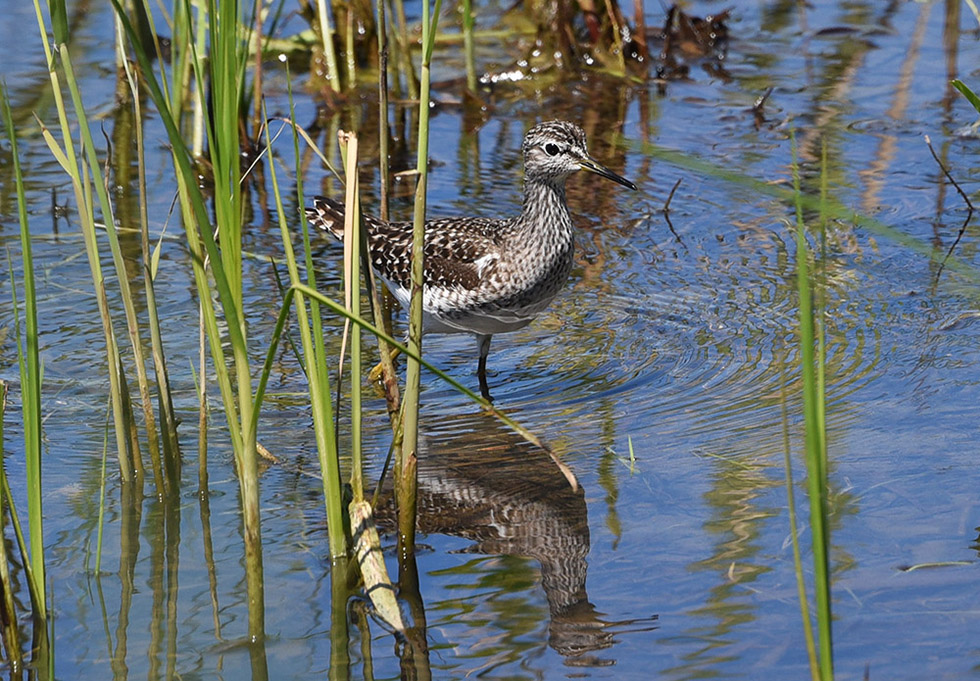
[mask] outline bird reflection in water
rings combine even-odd
[[[615,660],[602,659],[592,653],[611,647],[615,642],[613,629],[632,622],[606,622],[588,599],[586,587],[590,541],[586,502],[581,485],[575,490],[545,452],[535,448],[485,414],[450,417],[422,427],[419,445],[417,530],[426,534],[436,533],[464,538],[475,542],[466,552],[527,557],[540,563],[541,581],[549,606],[549,646],[564,657],[566,666],[602,666],[615,664]],[[387,508],[378,508],[380,522],[393,520],[390,499]],[[645,621],[649,630],[656,617]]]

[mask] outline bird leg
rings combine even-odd
[[[492,335],[488,334],[477,334],[477,339],[479,350],[478,375],[480,386],[481,394],[487,401],[492,403],[493,399],[490,393],[486,373],[486,366]]]

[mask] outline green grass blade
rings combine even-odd
[[[140,97],[141,93],[127,59],[124,64],[127,79],[133,99],[135,142],[137,150],[138,177],[140,201],[140,228],[143,282],[151,344],[151,355],[155,373],[161,428],[161,443],[163,447],[166,493],[174,492],[180,477],[180,455],[177,434],[178,426],[173,404],[169,375],[167,369],[155,291],[154,280],[158,265],[162,234],[155,250],[151,251],[149,239],[149,221],[147,203],[146,165],[144,151],[142,107]],[[148,440],[153,441],[154,437],[148,430]]]
[[[0,87],[0,98],[6,134],[10,143],[19,219],[24,300],[26,341],[22,346],[18,323],[17,340],[22,392],[22,411],[29,514],[28,518],[31,543],[31,567],[39,602],[35,605],[40,621],[45,622],[47,614],[42,509],[41,435],[42,427],[41,398],[41,371],[39,351],[39,337],[33,260],[24,186],[16,134],[6,86]],[[12,287],[16,296],[16,286]],[[17,306],[15,297],[14,310]]]
[[[321,468],[324,500],[327,517],[329,550],[332,558],[338,558],[346,554],[347,544],[344,526],[340,472],[333,418],[334,411],[330,396],[329,374],[327,368],[323,327],[318,301],[301,294],[295,297],[295,306],[299,329],[304,367],[307,377],[319,463]],[[290,295],[301,283],[299,269],[283,206],[274,164],[270,164],[269,170],[291,286],[284,298],[283,309],[288,311]],[[308,277],[315,287],[309,234],[304,212],[301,222]],[[293,140],[296,162],[301,162],[295,125],[293,129]],[[303,204],[301,182],[299,188],[299,204]],[[271,146],[268,129],[266,129],[266,145]],[[297,167],[297,178],[303,174]],[[293,115],[290,91],[291,120]],[[306,306],[308,300],[310,305],[309,314]]]
[[[809,250],[803,218],[803,202],[799,198],[796,202],[797,233],[796,248],[800,333],[800,359],[803,382],[803,394],[805,433],[805,453],[810,511],[811,536],[814,567],[814,581],[821,678],[825,681],[833,679],[832,630],[829,563],[829,528],[827,518],[827,479],[825,451],[824,426],[820,418],[824,397],[819,390],[815,352],[816,337],[814,321],[813,296],[809,272]],[[793,153],[793,167],[794,189],[797,197],[801,196],[798,164],[796,156],[795,134],[791,133]]]
[[[785,357],[783,357],[780,372],[780,399],[784,461],[784,474],[794,567],[797,587],[797,592],[804,632],[804,638],[812,681],[820,681],[820,672],[813,629],[807,595],[800,548],[798,525],[796,515],[795,491],[792,471],[791,450],[789,431],[789,418],[787,404],[785,373]]]
[[[431,22],[429,16],[429,0],[424,0],[422,8],[423,41],[418,132],[417,181],[415,196],[411,272],[411,295],[409,309],[409,358],[407,362],[402,422],[403,438],[401,446],[396,452],[396,490],[398,499],[400,555],[412,554],[414,549],[417,473],[416,455],[418,443],[419,394],[421,365],[415,356],[421,356],[422,328],[422,287],[424,267],[424,226],[426,209],[428,150],[430,79],[430,67],[441,2],[436,0]]]
[[[245,343],[239,309],[234,306],[232,291],[210,223],[208,211],[196,179],[196,171],[192,164],[188,150],[155,76],[147,51],[136,42],[138,38],[121,5],[119,0],[111,0],[133,47],[144,78],[143,82],[160,114],[160,119],[166,129],[174,160],[182,203],[186,208],[183,222],[192,259],[197,289],[202,292],[200,299],[205,311],[204,317],[217,380],[219,385],[234,451],[242,451],[242,429],[224,349],[223,340],[211,296],[204,293],[211,289],[205,263],[209,263],[225,318],[229,344],[234,348],[245,348]],[[204,251],[199,247],[203,243]]]
[[[129,340],[132,348],[144,423],[147,433],[147,443],[155,470],[159,470],[161,459],[159,435],[153,410],[151,393],[146,370],[145,352],[140,334],[139,323],[134,296],[130,286],[128,270],[119,240],[113,208],[107,189],[107,178],[100,176],[94,184],[100,207],[116,273],[116,279],[125,313]],[[76,113],[80,136],[88,165],[94,177],[101,166],[96,150],[67,45],[61,45],[58,50],[66,80]],[[138,440],[131,449],[134,460],[139,456]],[[142,466],[134,462],[136,470],[140,471]],[[164,491],[158,488],[158,495]],[[141,475],[137,474],[136,478],[141,479]]]
[[[247,54],[240,27],[237,0],[215,0],[207,4],[209,47],[208,70],[194,69],[199,92],[206,81],[210,87],[212,120],[207,128],[214,183],[213,201],[219,234],[214,234],[189,154],[168,101],[161,90],[147,51],[118,0],[111,1],[139,61],[145,84],[165,126],[175,162],[184,226],[212,354],[236,461],[243,515],[250,637],[257,642],[264,637],[264,594],[257,458],[257,444],[251,424],[262,406],[254,400],[243,304],[241,247],[242,213],[241,173],[239,163],[239,125],[244,64]],[[223,335],[211,297],[211,276],[217,291],[228,336]],[[227,341],[233,358],[229,369],[223,348]]]
[[[76,157],[72,131],[62,93],[62,88],[39,1],[34,0],[36,20],[49,71],[49,78],[60,127],[64,147],[54,153],[70,178],[78,209],[78,217],[80,222],[105,340],[106,364],[109,368],[110,393],[112,397],[114,428],[117,456],[124,481],[131,481],[135,479],[128,436],[130,425],[127,420],[123,397],[121,393],[121,376],[119,372],[118,348],[103,288],[103,275],[96,242],[91,190],[87,166]],[[50,134],[45,134],[45,139],[52,148],[58,148]]]
[[[971,89],[958,79],[955,79],[950,82],[970,103],[980,113],[980,98]]]
[[[342,147],[346,149],[345,158],[346,192],[345,201],[344,252],[345,305],[353,319],[360,318],[360,226],[359,187],[357,167],[358,151],[358,140],[355,134],[348,132],[341,141]],[[361,410],[361,326],[355,323],[351,330],[351,448],[351,480],[354,502],[362,502],[364,495],[362,475]]]

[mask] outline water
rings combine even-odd
[[[691,60],[689,78],[658,87],[590,77],[497,85],[486,121],[478,129],[451,103],[434,111],[430,214],[512,214],[520,209],[520,138],[533,121],[557,115],[583,124],[596,157],[640,186],[635,194],[590,176],[570,179],[568,195],[579,231],[577,264],[565,291],[536,323],[493,341],[491,386],[499,405],[548,442],[577,474],[584,491],[572,494],[541,454],[425,374],[419,578],[434,678],[803,678],[807,674],[783,485],[783,427],[788,424],[798,479],[801,430],[793,331],[796,312],[793,207],[737,177],[788,186],[792,130],[800,148],[805,192],[818,193],[821,146],[826,143],[831,197],[882,228],[846,218],[832,222],[827,245],[829,451],[833,499],[835,661],[841,678],[980,678],[976,632],[980,511],[975,471],[978,344],[975,223],[971,220],[954,254],[968,269],[948,267],[938,280],[930,253],[946,253],[967,215],[962,200],[941,174],[921,137],[926,134],[967,195],[976,194],[975,138],[958,135],[977,115],[947,84],[952,76],[972,83],[979,53],[975,21],[951,3],[812,2],[802,26],[796,3],[755,3],[734,8],[724,60]],[[135,515],[114,472],[109,481],[101,574],[93,572],[107,388],[100,328],[77,225],[50,218],[51,192],[63,203],[71,188],[39,137],[28,112],[53,125],[41,51],[27,7],[8,1],[0,59],[20,122],[39,280],[45,384],[45,521],[55,618],[57,678],[250,678],[254,668],[245,637],[247,613],[237,486],[217,404],[210,436],[208,505],[197,498],[193,381],[187,367],[196,357],[196,301],[176,216],[168,222],[157,289],[181,417],[185,489],[179,509],[146,498]],[[323,509],[313,437],[294,358],[282,352],[259,439],[288,463],[264,468],[261,479],[268,639],[264,647],[270,678],[346,677],[330,638],[348,625],[350,675],[361,679],[369,640],[374,679],[400,676],[391,635],[332,598]],[[79,7],[73,51],[88,106],[113,131],[110,15],[105,8]],[[13,383],[7,420],[7,470],[15,489],[23,486],[9,284],[0,295],[0,377]],[[268,338],[276,309],[274,277],[264,260],[249,260],[246,281],[257,353]],[[156,120],[149,125],[151,227],[157,235],[167,222],[174,181]],[[429,339],[429,358],[475,389],[475,345],[463,337]],[[246,236],[247,253],[280,256],[279,232],[261,219],[265,205],[253,194],[254,221]],[[371,477],[377,476],[389,441],[380,403],[373,401],[365,430]],[[4,174],[0,238],[16,260],[19,250],[11,185]],[[367,100],[342,110],[342,127],[359,118],[364,141],[373,138],[374,104]],[[336,292],[339,250],[325,242],[320,248],[324,287]],[[285,79],[273,64],[266,76],[270,111],[285,109]],[[313,121],[317,103],[296,76],[298,120]],[[374,200],[377,181],[368,147],[362,178],[367,206]],[[519,52],[502,45],[480,57],[506,66]],[[770,87],[774,88],[759,128],[749,107]],[[306,191],[337,191],[311,166]],[[412,208],[403,182],[392,212],[406,218]],[[437,66],[437,79],[459,76],[456,56]],[[401,144],[394,170],[413,165],[414,147]],[[659,3],[647,3],[648,25],[663,21]],[[660,210],[678,179],[668,223]],[[724,6],[705,2],[689,8],[696,15]],[[944,561],[958,564],[908,571],[904,567]],[[446,86],[435,97],[450,102],[459,89]],[[288,144],[278,145],[289,168]]]

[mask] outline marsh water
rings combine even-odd
[[[430,374],[423,375],[419,579],[433,679],[804,678],[808,672],[792,559],[783,458],[787,440],[800,481],[802,430],[796,332],[795,207],[787,198],[795,136],[805,194],[817,196],[823,172],[831,198],[848,209],[828,222],[820,283],[827,306],[827,418],[832,501],[834,652],[839,679],[980,679],[978,404],[980,400],[980,264],[975,216],[940,274],[939,264],[967,218],[967,206],[930,154],[925,135],[968,197],[980,190],[974,110],[948,83],[952,77],[980,87],[980,31],[965,2],[734,2],[723,51],[686,58],[687,75],[656,83],[522,69],[519,42],[479,42],[480,72],[503,73],[477,114],[460,99],[461,56],[457,45],[436,50],[429,215],[509,215],[521,210],[521,136],[538,120],[561,117],[583,125],[595,157],[639,186],[634,193],[594,176],[571,177],[567,195],[578,228],[576,263],[567,287],[535,324],[493,340],[490,381],[497,404],[551,445],[578,477],[583,491],[572,493],[547,458]],[[197,496],[196,411],[197,301],[178,216],[169,213],[176,186],[164,133],[151,113],[146,126],[151,231],[163,237],[157,291],[181,424],[185,486],[180,505],[129,501],[110,458],[101,571],[94,571],[108,387],[97,308],[74,210],[53,214],[72,192],[30,114],[55,122],[31,3],[1,1],[0,62],[20,126],[40,302],[44,372],[44,497],[49,579],[53,596],[56,679],[252,679],[257,651],[245,643],[247,614],[238,484],[215,390],[209,441],[208,503]],[[332,595],[321,484],[304,380],[291,351],[280,352],[258,438],[284,463],[265,465],[261,477],[267,637],[262,648],[270,679],[411,677],[390,635],[361,606]],[[109,3],[75,3],[72,52],[90,114],[118,145],[133,137],[117,114]],[[245,243],[250,332],[259,357],[272,330],[280,298],[269,258],[282,258],[268,194],[251,189]],[[328,154],[337,128],[361,131],[364,205],[377,198],[376,100],[369,90],[326,107],[303,72],[293,75],[298,121],[316,128]],[[0,378],[10,382],[5,465],[14,490],[23,489],[13,309],[6,275],[0,292]],[[477,386],[475,345],[469,337],[430,337],[427,358],[473,389]],[[391,437],[382,399],[372,398],[365,428],[369,473],[378,476]],[[16,264],[20,252],[7,142],[3,142],[0,239]],[[394,103],[394,172],[414,165],[414,113]],[[323,290],[339,298],[340,248],[324,239],[317,246]],[[271,61],[264,76],[269,112],[288,111],[285,71]],[[306,193],[339,191],[326,171],[309,162]],[[291,190],[291,143],[279,141],[276,169]],[[395,183],[394,216],[411,218],[408,182]],[[131,185],[116,190],[120,221],[136,216]],[[493,26],[506,8],[482,5],[479,26]],[[687,11],[702,16],[727,8],[725,3],[694,2]],[[663,24],[663,7],[649,0],[647,24]],[[804,565],[810,562],[801,487]],[[751,107],[772,87],[758,117]],[[330,346],[339,349],[339,321]]]

